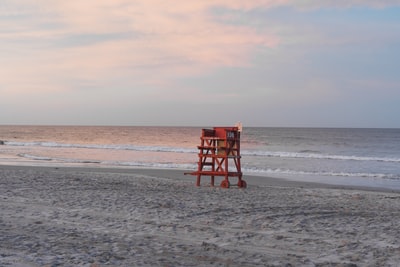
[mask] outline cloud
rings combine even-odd
[[[382,0],[378,1],[374,0],[350,0],[346,1],[328,0],[323,1],[317,0],[299,1],[291,0],[286,2],[287,6],[295,7],[301,9],[309,9],[332,8],[347,8],[358,7],[379,8],[383,8],[396,6],[400,6],[400,2],[397,0]]]
[[[18,1],[6,1],[0,14],[7,19],[0,23],[1,27],[0,36],[14,50],[4,57],[10,64],[10,68],[2,73],[8,80],[9,86],[41,90],[33,84],[42,84],[42,87],[56,87],[57,82],[51,80],[90,80],[110,77],[110,81],[119,78],[136,77],[136,83],[141,84],[137,78],[141,79],[143,84],[153,83],[155,79],[150,73],[156,73],[158,80],[170,79],[180,75],[193,75],[217,68],[229,66],[242,66],[250,64],[250,57],[254,48],[258,46],[273,47],[279,45],[279,37],[269,34],[261,33],[246,25],[229,25],[218,22],[210,10],[216,6],[228,9],[249,9],[263,6],[268,7],[285,1],[253,1],[246,3],[239,1],[198,1],[194,2],[182,1],[133,1],[115,0],[77,1],[22,0]],[[24,85],[17,81],[20,76],[32,82]]]
[[[150,72],[157,73],[159,80],[185,75],[195,75],[223,67],[251,66],[251,58],[256,47],[274,48],[281,44],[282,38],[273,31],[273,26],[266,26],[261,30],[245,24],[231,24],[220,21],[214,9],[247,11],[245,10],[266,9],[278,6],[284,6],[301,8],[348,7],[356,5],[365,5],[373,7],[382,7],[396,4],[396,1],[356,1],[308,1],[305,5],[298,1],[278,0],[264,0],[242,1],[235,0],[181,1],[168,1],[154,0],[150,1],[102,0],[77,1],[25,0],[12,1],[4,0],[0,13],[6,19],[0,22],[1,27],[0,36],[4,42],[14,46],[3,58],[9,62],[11,69],[2,73],[10,79],[16,79],[16,74],[35,80],[39,84],[62,75],[66,81],[72,77],[76,80],[86,80],[113,75],[116,79],[129,76],[142,78],[144,84],[154,83],[154,78],[146,74]],[[292,35],[291,42],[302,43],[301,36]],[[318,33],[309,33],[308,39],[321,39]],[[34,69],[27,67],[37,63]],[[56,85],[50,83],[49,87]]]
[[[239,8],[241,5],[239,1],[228,2],[224,1],[207,1],[199,3],[180,1],[174,3],[162,1],[137,1],[133,2],[127,1],[102,1],[114,4],[96,4],[95,9],[88,3],[86,7],[82,7],[81,2],[72,2],[68,1],[59,4],[60,10],[64,10],[64,23],[77,32],[83,33],[88,32],[106,33],[113,31],[132,32],[133,36],[129,41],[117,40],[114,45],[118,46],[119,42],[131,52],[123,51],[124,56],[132,57],[132,62],[138,62],[139,66],[152,64],[156,66],[166,64],[170,62],[174,65],[179,61],[186,65],[191,62],[192,66],[207,68],[218,66],[228,66],[246,64],[246,58],[253,47],[259,45],[271,47],[278,44],[279,40],[276,36],[268,36],[258,33],[252,28],[245,26],[236,26],[224,25],[217,22],[208,11],[212,6],[223,5],[227,8]]]

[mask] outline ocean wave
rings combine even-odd
[[[89,149],[118,150],[123,150],[145,152],[158,152],[181,153],[190,153],[188,154],[198,153],[198,149],[193,148],[159,146],[145,146],[126,144],[72,144],[53,142],[49,142],[43,141],[39,142],[26,142],[4,141],[4,145],[15,146],[33,146],[55,148],[66,148]],[[366,161],[391,162],[400,163],[400,158],[365,156],[334,155],[328,154],[324,154],[318,151],[307,150],[303,150],[299,152],[272,151],[252,150],[241,150],[241,156],[269,157],[276,158],[288,158],[311,159],[333,160],[356,161]]]
[[[55,159],[52,158],[40,156],[37,156],[29,154],[18,154],[19,157],[27,158],[28,159],[38,160],[47,161],[51,161]]]
[[[265,169],[255,168],[246,168],[242,171],[248,173],[261,174],[276,175],[305,176],[317,176],[340,177],[351,177],[372,178],[392,180],[400,180],[400,175],[391,174],[375,173],[358,173],[344,172],[325,172],[317,171],[313,172],[301,171],[285,169],[278,169],[280,168],[275,169],[269,168]]]
[[[108,166],[132,167],[154,168],[173,169],[193,169],[197,168],[197,164],[170,163],[150,162],[145,162],[135,161],[131,162],[125,161],[113,161],[107,160],[103,161],[97,160],[79,159],[63,158],[53,157],[53,158],[24,153],[18,154],[19,157],[36,161],[49,161],[68,164],[96,164]]]
[[[24,153],[20,153],[22,154],[18,154],[18,156],[24,158],[39,161],[50,161],[66,163],[91,163],[98,164],[102,163],[101,161],[93,160],[72,159],[64,158],[60,158],[52,157],[54,158],[48,157],[40,156]]]
[[[11,146],[33,146],[55,148],[71,148],[94,149],[117,150],[145,151],[152,152],[165,152],[186,153],[197,153],[196,149],[185,148],[179,147],[155,146],[141,146],[126,144],[71,144],[52,142],[25,142],[5,141],[4,144]]]
[[[32,160],[43,161],[50,161],[69,164],[97,164],[106,166],[129,167],[172,169],[193,170],[197,170],[197,163],[174,163],[170,162],[166,163],[156,162],[126,161],[105,161],[61,158],[53,158],[33,155],[31,154],[19,154],[18,156]],[[392,174],[375,173],[345,172],[337,172],[329,171],[331,172],[317,171],[303,171],[275,168],[267,168],[248,167],[242,168],[243,174],[268,175],[275,175],[282,176],[280,175],[299,176],[315,176],[338,177],[356,177],[389,180],[400,180],[400,175]]]
[[[323,153],[314,152],[308,151],[310,152],[286,152],[258,151],[244,151],[240,154],[250,156],[267,157],[290,158],[294,158],[317,159],[339,160],[360,161],[370,161],[393,162],[400,162],[400,158],[373,157],[357,156],[339,155],[321,154]]]

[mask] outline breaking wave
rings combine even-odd
[[[101,145],[97,144],[69,144],[53,142],[23,142],[5,141],[3,144],[11,146],[34,146],[56,148],[72,148],[95,149],[118,150],[142,151],[157,152],[165,152],[188,153],[196,153],[197,150],[189,148],[170,147],[164,146],[141,146],[126,144],[105,144]]]
[[[171,163],[149,162],[131,161],[133,162],[125,161],[109,161],[87,160],[78,159],[56,158],[37,156],[30,154],[19,154],[18,156],[32,160],[43,161],[51,161],[63,163],[78,164],[97,164],[106,166],[127,167],[159,168],[164,169],[168,169],[197,170],[197,163]],[[295,176],[299,175],[304,176],[317,176],[340,177],[352,177],[371,178],[391,180],[400,180],[400,175],[377,173],[360,173],[344,172],[302,171],[286,169],[280,169],[248,167],[250,168],[242,168],[243,174],[266,175],[286,175]]]
[[[190,154],[197,153],[197,149],[193,148],[158,146],[143,146],[127,144],[69,144],[53,142],[23,142],[5,141],[4,144],[11,146],[34,146],[54,148],[70,148],[116,150],[121,150],[149,152],[190,153]],[[337,160],[350,161],[366,161],[389,162],[400,163],[400,158],[382,157],[374,157],[346,155],[335,155],[319,153],[318,151],[309,151],[309,150],[297,152],[273,151],[243,150],[241,152],[242,156],[268,157],[277,158],[292,158],[315,159]]]
[[[289,158],[295,158],[318,159],[338,160],[355,161],[370,161],[393,162],[400,162],[400,158],[378,157],[351,156],[345,155],[336,155],[322,154],[314,152],[309,153],[309,152],[303,153],[305,152],[283,152],[261,151],[244,151],[241,155],[254,156],[268,157]]]

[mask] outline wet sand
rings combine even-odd
[[[400,192],[392,192],[388,189],[348,187],[288,181],[263,177],[244,177],[248,184],[247,189],[208,187],[209,177],[202,178],[202,187],[195,187],[195,176],[183,176],[184,171],[170,170],[34,167],[0,166],[0,266],[211,266],[398,266],[400,259]]]

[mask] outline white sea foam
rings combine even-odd
[[[22,154],[18,154],[18,156],[23,158],[40,161],[50,161],[68,163],[94,163],[98,164],[102,163],[101,161],[93,160],[75,159],[66,158],[48,157],[33,155],[34,154],[20,153]]]
[[[279,169],[265,168],[267,169],[259,168],[242,168],[243,172],[251,174],[252,173],[256,174],[275,175],[282,175],[299,176],[297,175],[306,176],[325,176],[346,177],[350,177],[373,178],[386,179],[395,180],[400,180],[400,176],[392,175],[394,174],[372,173],[360,173],[344,172],[340,172],[308,171],[302,171],[286,169]]]
[[[25,154],[18,154],[18,156],[25,158],[36,160],[50,161],[55,160],[49,157],[37,156],[29,154],[27,154],[23,153]]]
[[[243,151],[241,155],[254,156],[267,157],[290,158],[295,158],[318,159],[341,160],[364,161],[371,161],[394,162],[400,162],[400,158],[378,157],[368,157],[358,156],[338,155],[334,155],[315,153],[288,152],[278,151],[280,152],[264,151]]]
[[[106,166],[133,167],[149,168],[172,169],[182,169],[189,170],[187,169],[197,170],[197,164],[169,163],[145,162],[137,161],[102,161],[78,159],[57,158],[53,158],[31,155],[33,154],[19,154],[18,156],[32,160],[61,162],[65,163],[80,164],[98,164]],[[276,175],[280,176],[282,175],[299,176],[297,175],[306,176],[315,176],[348,177],[374,178],[394,180],[400,180],[400,177],[392,174],[374,173],[358,173],[344,172],[302,171],[286,169],[258,168],[252,167],[250,168],[242,168],[243,173],[251,175],[251,174],[270,175]]]
[[[197,150],[193,148],[173,147],[163,146],[140,146],[128,144],[69,144],[53,142],[26,142],[4,141],[5,145],[14,146],[31,146],[57,148],[73,148],[94,149],[117,150],[122,150],[148,152],[191,153],[197,153]],[[245,150],[242,150],[241,155],[246,156],[266,157],[285,158],[323,159],[332,160],[357,161],[397,162],[400,162],[400,158],[382,157],[348,156],[350,155],[334,155],[318,153],[313,151],[292,152],[278,151]]]
[[[177,147],[157,146],[141,146],[126,144],[71,144],[52,142],[26,142],[4,141],[5,145],[14,146],[40,147],[61,148],[75,148],[94,149],[117,150],[145,151],[154,152],[165,152],[186,153],[196,153],[197,151],[196,149],[188,148]]]
[[[51,157],[45,157],[26,153],[22,153],[17,155],[20,157],[37,161],[50,161],[64,163],[70,163],[74,164],[79,163],[86,164],[90,163],[94,164],[98,164],[108,166],[118,166],[135,167],[156,168],[179,169],[194,169],[198,164],[190,164],[168,163],[147,162],[135,161],[113,161],[107,160],[103,161],[97,160],[77,159],[65,158],[54,157],[50,158]]]

